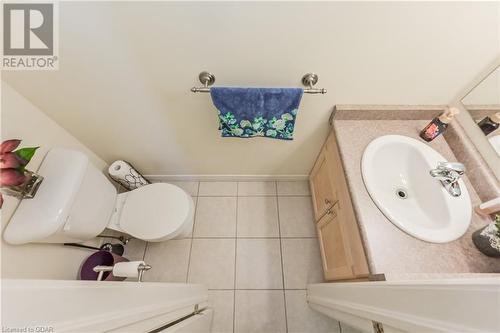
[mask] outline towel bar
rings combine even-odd
[[[313,94],[326,94],[327,90],[323,88],[312,88],[317,83],[318,79],[318,75],[314,73],[307,73],[302,77],[302,81],[303,85],[308,87],[304,89],[304,93]],[[201,92],[205,93],[210,92],[210,86],[214,84],[215,80],[215,76],[213,74],[206,71],[204,71],[199,74],[199,79],[203,86],[204,87],[194,87],[190,90],[194,93]]]

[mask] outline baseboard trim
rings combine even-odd
[[[308,180],[308,175],[144,175],[148,180],[155,182],[182,181],[303,181]]]

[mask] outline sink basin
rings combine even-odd
[[[460,238],[466,231],[470,224],[472,211],[470,197],[463,181],[459,180],[462,193],[459,197],[452,197],[440,182],[429,174],[430,170],[435,168],[440,161],[447,161],[444,157],[429,146],[415,139],[398,135],[387,135],[375,139],[366,147],[362,159],[362,174],[365,185],[372,199],[385,216],[400,229],[417,238],[428,242],[439,243],[449,242]]]

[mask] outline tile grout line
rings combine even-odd
[[[282,277],[283,299],[284,303],[285,325],[285,331],[288,333],[288,318],[286,304],[285,282],[284,277],[283,253],[282,249],[281,228],[281,224],[279,210],[279,203],[278,188],[278,184],[279,183],[275,182],[276,192],[276,203],[278,222],[278,230],[280,249],[280,258],[282,273]]]
[[[235,239],[234,266],[234,270],[233,291],[233,323],[232,321],[233,326],[232,329],[233,333],[235,332],[235,324],[236,292],[236,286],[237,264],[237,246],[238,218],[238,214],[239,194],[238,196],[239,188],[239,182],[237,182],[236,185],[236,214],[235,235]]]
[[[288,240],[289,239],[316,239],[319,237],[315,236],[307,236],[299,237],[301,236],[285,237],[281,237],[271,236],[267,237],[263,236],[247,236],[241,237],[221,236],[197,236],[191,238],[198,239],[231,239],[235,238],[240,239],[278,239],[280,238]]]
[[[186,275],[186,283],[188,283],[189,274],[190,270],[191,259],[192,251],[194,240],[194,233],[196,218],[198,207],[199,191],[200,187],[200,183],[198,180],[197,184],[196,197],[195,207],[195,211],[193,215],[193,225],[190,238],[191,240],[189,252],[188,261],[188,265]]]
[[[244,291],[266,291],[270,290],[277,291],[287,290],[296,291],[307,291],[307,289],[301,288],[289,288],[285,289],[281,288],[264,288],[266,289],[260,288],[245,288],[227,289],[215,288],[211,288],[207,290],[222,291],[232,291],[234,290],[239,291],[243,290]]]
[[[190,236],[191,241],[190,245],[189,254],[188,265],[186,275],[186,283],[188,283],[189,274],[190,270],[190,266],[192,257],[192,251],[194,240],[194,232],[198,207],[198,199],[199,197],[197,195],[196,200],[195,207],[195,211],[193,217],[193,225],[191,233],[191,238]],[[198,183],[198,192],[199,190],[199,181]]]
[[[198,181],[197,183],[196,196],[195,194],[196,199],[195,206],[195,211],[193,217],[193,226],[191,234],[192,243],[195,237],[194,235],[195,231],[196,215],[197,215],[199,199],[200,183],[202,183]]]
[[[311,195],[284,195],[268,194],[248,195],[240,195],[236,194],[238,195],[197,195],[200,197],[246,197],[292,197],[311,197]]]

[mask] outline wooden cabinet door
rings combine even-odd
[[[342,225],[344,239],[349,248],[352,261],[352,271],[356,278],[365,277],[369,276],[369,270],[359,230],[349,191],[344,169],[342,163],[335,135],[332,131],[327,140],[326,145],[328,154],[327,157],[330,162],[332,174],[332,179],[334,179],[337,196],[338,217]]]
[[[352,261],[348,241],[345,236],[345,232],[339,217],[339,206],[337,205],[328,210],[323,218],[316,225],[318,234],[325,280],[336,280],[351,279],[355,277],[352,267]]]
[[[316,221],[318,221],[337,201],[337,197],[336,190],[333,184],[332,177],[332,167],[327,157],[326,145],[320,153],[316,162],[310,175],[310,184],[314,210]]]

